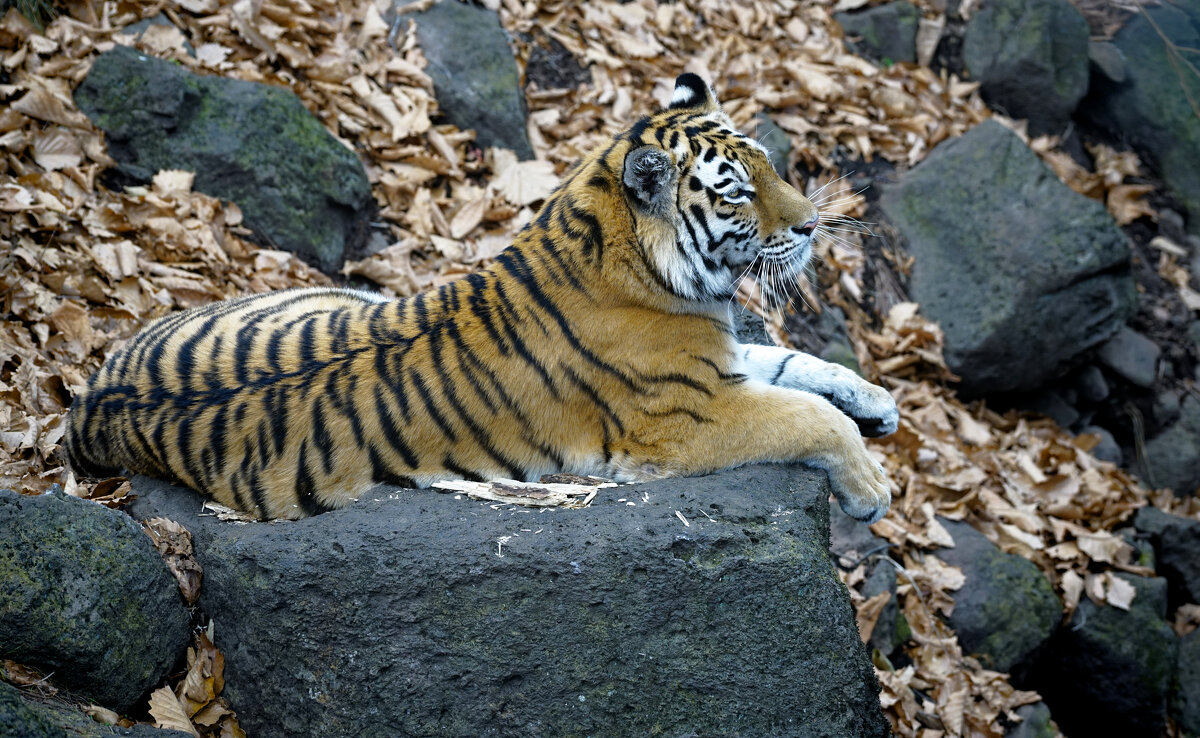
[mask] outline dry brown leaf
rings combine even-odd
[[[177,730],[191,735],[197,738],[201,737],[189,719],[184,707],[170,688],[164,686],[153,692],[150,697],[149,704],[149,712],[154,721],[156,727],[163,729]]]
[[[871,597],[856,608],[856,620],[861,639],[864,644],[869,641],[883,609],[891,598],[891,592],[885,591]]]

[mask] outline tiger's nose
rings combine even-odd
[[[812,236],[818,223],[819,217],[815,217],[801,226],[792,226],[791,229],[795,234],[806,236]]]

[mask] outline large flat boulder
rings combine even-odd
[[[77,105],[106,135],[108,152],[117,163],[117,170],[131,180],[146,182],[160,169],[194,171],[196,191],[238,203],[246,225],[272,247],[294,251],[327,272],[335,271],[364,244],[374,203],[364,169],[354,153],[334,138],[289,89],[240,80],[195,75],[176,64],[144,55],[132,48],[119,46],[97,57],[87,77],[74,92]]]
[[[147,536],[128,515],[56,491],[35,497],[0,489],[0,658],[10,659],[54,674],[54,682],[119,712],[129,708],[168,674],[189,641],[191,618],[172,575]]]
[[[589,508],[532,510],[479,502],[434,491],[382,488],[347,508],[300,521],[238,525],[200,516],[197,495],[152,479],[136,478],[135,516],[164,515],[190,528],[205,577],[199,604],[216,622],[217,644],[226,657],[226,694],[249,735],[260,736],[553,736],[610,734],[616,725],[626,735],[887,736],[874,675],[858,635],[848,595],[829,559],[829,488],[824,474],[799,467],[754,466],[710,476],[604,489]]]
[[[883,186],[880,204],[887,220],[897,228],[916,260],[909,285],[911,297],[945,330],[945,357],[951,369],[962,378],[962,391],[974,395],[1032,389],[1065,371],[1079,353],[1112,337],[1137,308],[1127,240],[1102,205],[1068,189],[1015,134],[989,119],[960,137],[943,142],[896,184]]]

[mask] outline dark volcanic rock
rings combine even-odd
[[[439,108],[448,120],[462,129],[474,129],[479,146],[497,146],[514,150],[520,159],[530,159],[534,156],[526,132],[525,101],[514,56],[496,12],[456,0],[446,0],[435,4],[426,10],[406,15],[416,21],[418,41],[428,61],[426,71],[434,81]],[[408,5],[413,0],[396,0],[393,7]]]
[[[948,621],[957,634],[965,653],[976,655],[986,667],[1001,671],[1023,672],[1032,657],[1052,635],[1062,616],[1062,606],[1051,585],[1033,563],[1019,556],[1003,552],[967,523],[938,518],[955,541],[955,548],[937,550],[936,555],[945,562],[962,570],[965,577],[965,585],[954,593],[955,607]]]
[[[125,514],[56,491],[35,498],[0,489],[0,589],[0,656],[53,673],[55,682],[120,712],[127,709],[166,675],[188,643],[190,619],[173,576],[137,524]]]
[[[1200,523],[1192,519],[1169,514],[1155,508],[1147,506],[1139,510],[1134,519],[1134,526],[1140,533],[1147,534],[1154,546],[1157,573],[1166,577],[1170,587],[1170,603],[1173,607],[1187,603],[1200,603]]]
[[[911,296],[945,330],[945,355],[950,368],[963,378],[962,390],[973,395],[1035,388],[1064,371],[1075,355],[1110,338],[1135,311],[1136,295],[1130,271],[1128,242],[1102,205],[1070,190],[1012,133],[990,119],[956,139],[943,142],[897,184],[884,186],[880,203],[887,220],[897,227],[916,260],[909,287]]]
[[[626,735],[887,736],[872,669],[860,642],[848,596],[828,559],[828,486],[823,474],[796,467],[757,465],[716,475],[604,490],[591,507],[578,510],[503,509],[437,492],[382,488],[347,508],[296,522],[238,525],[197,517],[198,499],[193,493],[145,478],[136,479],[135,515],[164,515],[189,527],[206,577],[199,604],[215,619],[226,666],[226,693],[248,733],[255,736],[543,736],[605,734],[617,727]]]
[[[835,14],[835,19],[842,27],[846,37],[846,48],[857,54],[888,64],[895,62],[916,62],[916,35],[921,13],[916,6],[904,0],[895,1],[856,12]]]
[[[1178,495],[1194,494],[1200,486],[1200,400],[1190,394],[1180,404],[1178,418],[1167,428],[1146,443],[1146,454],[1144,471],[1155,486],[1171,487]]]
[[[772,164],[777,174],[786,181],[788,177],[788,161],[791,150],[791,139],[766,113],[759,113],[753,120],[753,137],[768,150]]]
[[[1157,344],[1142,334],[1126,327],[1117,332],[1113,337],[1098,349],[1097,358],[1108,368],[1137,386],[1148,388],[1152,386],[1157,378],[1158,361],[1161,351]]]
[[[195,171],[195,190],[238,203],[248,227],[273,247],[294,251],[328,272],[335,271],[363,245],[374,204],[364,169],[354,153],[337,141],[288,89],[239,80],[194,75],[178,65],[143,55],[130,47],[118,46],[98,57],[87,77],[75,91],[76,104],[105,132],[109,154],[118,162],[118,172],[143,183],[163,168]]]
[[[1022,718],[1022,722],[1005,733],[1005,738],[1056,738],[1059,734],[1051,723],[1051,714],[1047,705],[1043,701],[1023,706],[1014,711]]]
[[[1194,736],[1200,735],[1200,629],[1181,639],[1179,647],[1178,666],[1175,691],[1171,704],[1171,713],[1183,729],[1185,735]]]
[[[1195,74],[1180,71],[1187,54],[1178,49],[1200,48],[1200,3],[1164,3],[1150,7],[1128,19],[1111,41],[1117,55],[1106,50],[1093,76],[1091,88],[1079,111],[1089,122],[1134,145],[1159,172],[1170,191],[1188,209],[1188,228],[1193,233],[1200,233],[1200,151],[1200,121],[1194,110],[1195,101],[1200,99],[1200,79]],[[1170,50],[1165,39],[1177,48]]]
[[[1065,735],[1096,735],[1158,738],[1164,732],[1168,696],[1176,666],[1177,638],[1165,620],[1167,583],[1163,578],[1146,578],[1117,574],[1135,586],[1137,594],[1128,612],[1109,606],[1097,606],[1085,597],[1066,626],[1060,629],[1052,647],[1035,672],[1034,685],[1044,697]]]
[[[125,736],[131,738],[185,738],[191,734],[143,725],[126,728],[99,724],[87,715],[64,705],[51,703],[44,704],[23,698],[18,689],[0,681],[0,738],[96,738],[104,738],[108,736]]]
[[[991,107],[1000,109],[1012,118],[1028,119],[1031,133],[1062,133],[1076,107],[1087,91],[1089,75],[1089,29],[1082,15],[1066,0],[986,0],[966,25],[963,47],[965,65],[974,79],[981,82],[980,93]]]

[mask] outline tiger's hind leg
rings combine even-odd
[[[779,347],[748,344],[738,346],[745,372],[753,379],[777,386],[787,387],[820,395],[854,420],[864,436],[877,437],[889,435],[897,430],[899,417],[895,401],[883,387],[865,381],[850,369],[801,352]]]

